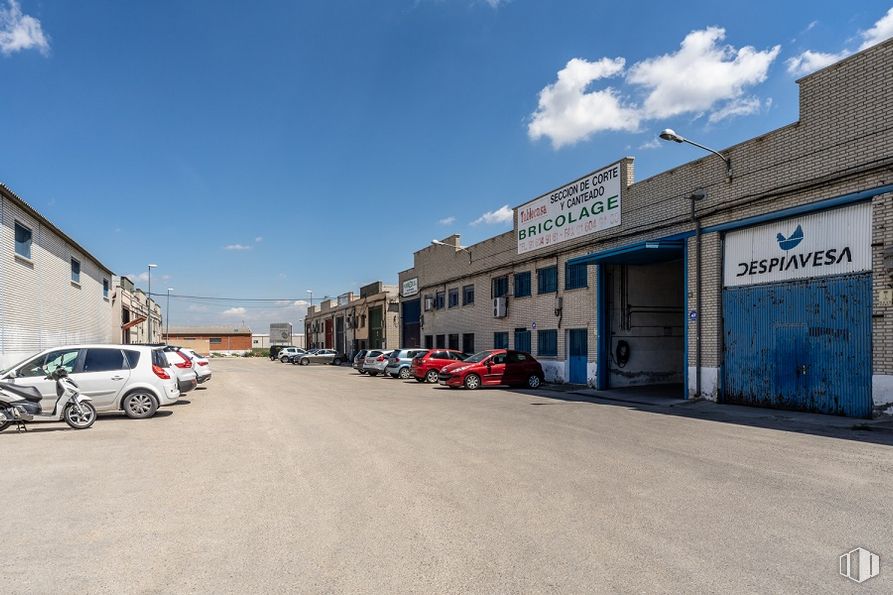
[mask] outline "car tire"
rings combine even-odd
[[[343,361],[339,358],[335,358],[332,362],[332,364],[336,366],[340,366],[342,362]]]
[[[374,377],[378,375],[378,372],[376,371],[368,371],[369,376],[370,376]]]
[[[429,383],[436,383],[438,378],[438,371],[436,370],[431,370],[426,373],[425,381]]]
[[[158,404],[153,394],[143,390],[137,390],[126,395],[122,401],[122,408],[127,416],[132,419],[144,419],[152,417],[157,410]]]
[[[410,372],[409,368],[404,367],[399,370],[399,371],[397,376],[394,377],[398,377],[403,380],[406,380],[410,378]]]
[[[288,362],[288,358],[286,357],[282,357],[281,359],[280,357],[280,362],[284,364]]]
[[[527,387],[533,389],[539,388],[542,384],[542,380],[539,375],[534,374],[529,376],[527,380]]]
[[[476,374],[469,374],[464,381],[464,385],[466,389],[471,390],[475,390],[479,388],[481,384],[481,378]]]
[[[303,366],[307,366],[310,364],[310,360],[307,358],[302,358],[299,363]]]

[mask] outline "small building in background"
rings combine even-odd
[[[252,350],[252,332],[248,327],[240,326],[203,326],[201,327],[171,327],[166,337],[167,343],[192,349],[201,354],[241,355]]]
[[[149,298],[141,289],[135,288],[133,281],[127,277],[116,277],[113,280],[112,307],[113,311],[112,332],[115,341],[124,344],[135,344],[160,342],[163,335],[163,319],[160,305],[153,299]],[[151,312],[151,338],[149,334],[149,322]]]
[[[254,333],[252,336],[252,349],[267,349],[271,346],[270,335]],[[300,333],[292,333],[290,342],[278,343],[275,342],[271,345],[283,345],[304,348],[304,335]]]
[[[0,248],[5,252],[0,265],[0,367],[6,367],[44,349],[69,344],[118,342],[118,338],[113,331],[112,283],[113,273],[83,247],[7,187],[0,183]]]

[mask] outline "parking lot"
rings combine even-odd
[[[3,541],[7,559],[0,567],[4,592],[566,592],[891,591],[892,572],[883,566],[893,551],[893,520],[888,505],[893,486],[893,448],[887,445],[713,422],[598,402],[562,399],[559,393],[486,389],[471,392],[359,374],[346,367],[285,365],[263,359],[213,360],[215,379],[147,421],[104,416],[88,431],[73,431],[63,424],[31,425],[29,433],[3,432],[5,514]],[[838,576],[838,555],[859,545],[881,555],[882,575],[861,587]]]

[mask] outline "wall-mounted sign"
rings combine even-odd
[[[404,297],[409,297],[418,294],[419,290],[418,277],[409,279],[402,283],[401,294]]]
[[[726,287],[859,272],[871,270],[871,205],[867,202],[847,207],[819,212],[728,233],[725,238],[724,281]]]
[[[618,162],[541,196],[517,208],[516,233],[518,254],[554,245],[594,233],[621,224],[621,182],[620,163]]]

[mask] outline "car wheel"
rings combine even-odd
[[[436,383],[438,378],[438,371],[434,370],[431,370],[427,372],[425,379],[428,383]]]
[[[537,375],[535,374],[530,376],[527,380],[527,387],[534,389],[539,387],[542,383],[542,379]]]
[[[132,419],[145,419],[153,416],[157,410],[158,406],[153,395],[144,391],[136,391],[127,395],[122,402],[122,406],[126,415]]]
[[[343,361],[339,358],[335,358],[332,363],[332,364],[336,366],[340,366],[342,362]]]
[[[464,385],[468,390],[475,390],[481,386],[481,380],[479,376],[475,374],[470,374],[465,378]]]
[[[281,359],[280,357],[280,362],[283,363],[283,364],[288,362],[288,358],[286,357],[282,357]]]
[[[400,379],[404,380],[409,379],[410,375],[410,370],[405,367],[400,369],[398,375]]]
[[[305,366],[309,365],[310,364],[310,360],[307,358],[302,358],[300,361],[300,365]]]

